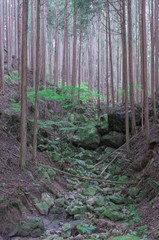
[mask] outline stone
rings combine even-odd
[[[48,193],[42,193],[42,195],[41,200],[37,199],[38,198],[33,199],[34,204],[37,209],[40,213],[40,214],[45,215],[47,215],[50,209],[54,204],[54,199],[51,197],[50,196]]]
[[[110,133],[101,137],[101,145],[105,145],[112,148],[118,148],[124,144],[125,142],[125,135],[123,133],[119,133],[115,131],[111,132],[108,132]]]
[[[105,198],[100,198],[95,201],[95,205],[96,207],[100,207],[104,205],[106,202]]]
[[[97,129],[100,135],[104,135],[108,133],[109,133],[108,117],[108,116],[106,113],[105,115],[101,116],[99,121],[97,125],[96,126]]]
[[[130,235],[132,236],[120,236],[112,238],[112,240],[140,240],[140,238],[136,236]]]
[[[89,124],[83,128],[79,128],[79,129],[69,136],[70,140],[75,146],[82,147],[86,149],[95,149],[99,146],[100,142],[100,137],[96,128],[94,125],[95,124]]]
[[[94,196],[95,195],[97,191],[96,188],[90,188],[92,187],[83,189],[82,194],[86,196]]]
[[[62,227],[62,233],[61,234],[63,238],[69,238],[71,235],[71,224],[67,223],[65,223]]]
[[[41,178],[46,179],[54,179],[56,175],[56,173],[49,165],[45,165],[44,164],[40,165],[40,166],[36,168],[36,174],[38,174]]]
[[[32,237],[34,238],[39,237],[43,234],[45,229],[44,228],[44,224],[40,221],[42,220],[36,219],[26,219],[28,220],[21,221],[15,224],[11,227],[12,229],[12,234],[10,234],[10,236],[14,236],[27,237]]]
[[[110,199],[113,203],[117,204],[121,204],[125,202],[125,198],[119,194],[115,194],[111,196],[110,195]]]
[[[109,127],[110,131],[115,131],[125,133],[125,110],[119,110],[121,111],[109,112],[108,117]],[[135,115],[136,125],[139,126],[141,125],[141,110],[137,108],[135,108]],[[131,125],[132,127],[131,120],[131,110],[129,110],[129,127],[131,132]]]
[[[124,216],[120,214],[120,213],[116,211],[112,211],[111,209],[107,207],[108,208],[102,207],[98,207],[100,208],[95,208],[94,211],[97,216],[102,217],[106,217],[115,222],[116,221],[123,220],[124,218]]]
[[[85,206],[73,206],[75,207],[69,206],[71,207],[68,207],[66,211],[71,215],[76,215],[77,214],[84,215],[87,211],[87,207]]]
[[[64,207],[66,205],[66,201],[65,198],[60,198],[56,199],[56,206],[60,207]]]

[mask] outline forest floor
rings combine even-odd
[[[152,240],[159,239],[159,124],[156,122],[155,124],[151,123],[150,143],[147,144],[141,130],[131,141],[131,151],[129,159],[127,159],[124,146],[113,153],[113,149],[109,148],[99,148],[92,150],[73,146],[67,139],[68,136],[66,132],[62,133],[56,128],[49,130],[44,129],[41,133],[38,148],[38,166],[36,167],[31,157],[31,140],[28,141],[27,164],[25,170],[20,170],[19,165],[20,145],[19,138],[20,118],[18,114],[14,112],[5,110],[10,109],[10,98],[17,99],[16,91],[18,86],[13,83],[7,83],[5,96],[0,96],[0,206],[0,239],[13,239],[17,240],[34,239],[58,240],[67,239],[74,239],[81,240],[92,239],[97,240],[108,239],[112,240],[131,239],[145,239]],[[101,177],[100,173],[105,167],[114,157],[118,157],[107,169]],[[65,112],[64,116],[58,121],[69,120],[71,113]],[[94,166],[104,158],[104,162],[96,166]],[[31,131],[29,131],[28,139],[31,139]],[[32,113],[28,109],[28,116],[30,117]],[[75,117],[83,117],[82,113]],[[89,179],[81,179],[84,177]]]

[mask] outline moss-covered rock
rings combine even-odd
[[[50,208],[54,205],[54,201],[52,197],[50,197],[50,195],[46,193],[42,193],[42,195],[41,200],[40,200],[36,198],[33,199],[34,204],[37,209],[40,213],[40,214],[45,215],[47,215],[49,211]]]
[[[97,130],[95,126],[96,125],[92,123],[88,123],[85,127],[80,128],[72,134],[69,136],[70,140],[74,145],[84,147],[82,148],[91,149],[96,149],[99,145],[100,141],[100,137]]]
[[[36,168],[36,174],[43,179],[54,179],[56,175],[56,172],[48,165],[41,164],[41,165]]]
[[[87,188],[83,189],[82,194],[86,196],[94,196],[96,194],[97,190],[96,188],[90,187],[91,188]]]
[[[85,206],[75,206],[73,207],[71,206],[67,208],[67,212],[71,215],[78,215],[76,214],[84,215],[87,211],[87,207]]]
[[[115,194],[111,196],[110,195],[110,199],[113,203],[117,204],[121,204],[124,203],[125,199],[124,197],[119,194]]]
[[[110,239],[113,240],[140,240],[140,238],[136,236],[130,235],[132,236],[120,236],[112,238]]]
[[[105,145],[112,148],[118,148],[124,144],[125,140],[125,135],[123,133],[119,133],[114,131],[113,132],[109,132],[109,134],[102,136],[101,140],[101,144],[104,145]]]
[[[111,209],[107,207],[108,208],[102,207],[98,207],[100,208],[95,208],[95,209],[94,211],[97,216],[102,217],[106,217],[115,222],[116,221],[123,220],[124,218],[124,217],[121,213],[116,211],[112,211]]]
[[[32,237],[34,238],[39,237],[43,234],[44,230],[44,225],[41,221],[41,220],[32,218],[30,219],[28,219],[24,221],[19,222],[11,226],[11,234],[9,234],[13,236],[28,237]]]

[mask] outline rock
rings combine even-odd
[[[95,195],[97,191],[96,188],[95,188],[89,187],[91,188],[87,188],[83,189],[82,194],[86,196],[94,196]]]
[[[42,193],[42,195],[41,200],[37,199],[38,198],[33,199],[34,204],[37,209],[40,213],[40,214],[45,215],[47,215],[50,209],[54,204],[54,201],[52,197],[49,197],[51,196],[47,193]]]
[[[121,236],[115,237],[111,240],[140,240],[140,238],[136,236],[130,235],[132,236]]]
[[[125,198],[122,196],[118,194],[113,194],[115,195],[110,196],[110,200],[114,203],[117,204],[121,204],[125,202]]]
[[[124,218],[124,216],[120,213],[116,211],[112,211],[111,209],[107,207],[108,208],[102,207],[98,207],[100,208],[95,208],[94,211],[97,216],[102,217],[106,217],[115,222],[116,221],[123,220]]]
[[[60,198],[56,199],[56,206],[59,207],[64,207],[66,205],[66,201],[65,198]]]
[[[87,211],[87,207],[85,206],[77,206],[73,207],[72,206],[68,207],[66,211],[71,215],[78,215],[76,214],[84,215]]]
[[[109,167],[109,171],[112,176],[119,175],[121,173],[122,169],[119,167],[114,165],[110,165]]]
[[[128,194],[131,196],[129,197],[132,197],[133,199],[136,198],[139,193],[139,189],[135,187],[133,187],[131,188],[130,189]]]
[[[88,125],[83,128],[80,128],[71,135],[69,137],[71,142],[76,146],[80,146],[86,149],[96,149],[99,145],[100,141],[100,137],[96,128],[94,125],[95,124],[86,124]]]
[[[114,131],[121,132],[125,133],[125,110],[121,111],[111,112],[108,114],[108,118],[109,126],[110,131]],[[141,112],[140,110],[136,108],[135,111],[136,125],[139,126],[141,125]],[[131,132],[131,112],[129,109],[129,126]]]
[[[119,133],[119,132],[118,132],[115,131],[111,132],[108,134],[101,137],[101,145],[105,145],[112,148],[118,148],[124,144],[125,142],[125,135],[123,133]]]
[[[36,174],[37,174],[43,179],[54,179],[55,175],[56,177],[56,173],[49,165],[45,165],[43,164],[44,165],[41,164],[40,166],[36,168]]]
[[[98,197],[91,197],[93,198],[89,198],[86,202],[88,205],[93,206],[98,199],[96,198]]]
[[[63,238],[69,238],[71,235],[71,225],[69,223],[65,223],[62,227],[62,233],[61,234]]]
[[[106,202],[105,198],[100,198],[95,201],[95,205],[96,207],[100,207],[104,205]]]
[[[104,135],[108,133],[109,133],[108,119],[108,115],[106,114],[102,116],[101,115],[99,123],[96,125],[96,127],[100,135]]]
[[[28,237],[32,237],[34,238],[39,237],[43,234],[45,229],[44,228],[44,224],[40,221],[42,220],[36,219],[27,219],[27,220],[19,222],[11,226],[12,232],[10,235],[11,236],[15,236]]]

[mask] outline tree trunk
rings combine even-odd
[[[155,87],[154,72],[154,65],[155,67],[154,62],[154,15],[153,11],[154,13],[153,6],[153,1],[151,1],[151,27],[150,25],[151,33],[151,94],[153,107],[154,113],[154,120],[156,120],[156,107],[155,92]]]
[[[74,6],[74,16],[73,31],[73,53],[72,68],[72,86],[75,87],[76,87],[76,52],[77,38],[77,34],[76,23],[77,19],[76,6]]]
[[[0,91],[2,94],[3,96],[4,92],[4,29],[3,14],[3,0],[0,0]]]
[[[135,116],[134,99],[134,94],[133,77],[133,59],[132,42],[132,15],[131,10],[132,12],[131,7],[131,0],[128,0],[128,37],[129,53],[129,74],[130,90],[130,96],[131,110],[131,114],[132,130],[132,134],[134,135],[136,131],[136,125]]]
[[[158,61],[159,53],[158,55],[159,47],[159,33],[158,26],[159,28],[158,23],[158,14],[159,16],[158,11],[159,11],[158,8],[158,0],[155,0],[155,81],[156,89],[157,93],[159,91],[158,74],[158,67],[159,59]]]
[[[84,11],[81,10],[81,16],[80,29],[80,33],[79,48],[79,68],[78,81],[78,85],[80,91],[81,83],[81,58],[82,44],[82,23],[83,13],[82,12]],[[79,90],[78,98],[78,102],[80,105],[80,92]]]
[[[59,42],[58,30],[59,26],[58,27],[59,23],[59,0],[56,0],[56,10],[55,25],[55,54],[54,69],[54,80],[56,88],[58,85],[58,74],[59,56],[58,58],[59,54],[58,50]]]
[[[146,7],[145,0],[142,0],[142,12],[141,17],[142,35],[142,63],[143,61],[142,67],[142,71],[143,89],[143,103],[144,117],[145,123],[144,121],[145,127],[144,129],[145,131],[147,141],[149,141],[149,114],[148,99],[148,95],[147,78],[147,49],[146,32],[146,16],[145,18],[146,11]]]
[[[22,74],[21,93],[21,97],[22,95],[21,102],[21,126],[20,124],[21,130],[21,140],[20,159],[20,166],[21,168],[25,167],[26,159],[27,141],[27,121],[26,117],[27,107],[27,35],[28,17],[28,0],[23,0],[23,9],[22,28]]]
[[[34,160],[37,166],[37,157],[36,159],[37,153],[37,140],[38,128],[38,124],[39,106],[39,97],[38,93],[39,91],[40,73],[40,0],[37,0],[37,9],[36,26],[37,24],[36,29],[37,33],[36,34],[37,38],[36,39],[36,75],[35,92],[35,104],[34,121],[34,127],[33,144],[33,149],[32,156],[33,162]]]
[[[114,92],[114,86],[113,71],[113,66],[112,51],[112,46],[111,37],[110,22],[110,17],[109,6],[109,2],[108,5],[108,20],[109,36],[109,47],[110,59],[111,75],[111,89],[112,105],[114,109],[115,105]]]
[[[125,0],[122,0],[122,32],[122,39],[123,57],[123,80],[125,88],[124,91],[125,89],[125,119],[126,137],[126,142],[127,154],[129,158],[130,151],[129,134],[129,123],[128,106],[128,89],[127,72],[127,52],[126,35],[126,28],[125,11]]]

